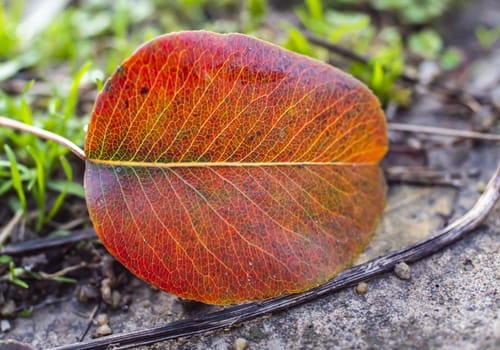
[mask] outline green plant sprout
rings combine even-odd
[[[489,29],[484,26],[478,26],[475,32],[479,42],[483,49],[487,50],[491,49],[494,44],[498,41],[500,40],[500,26],[497,26]]]
[[[3,129],[0,132],[0,139],[8,161],[0,161],[0,196],[11,190],[15,190],[20,207],[26,215],[29,210],[26,193],[30,193],[30,197],[35,201],[37,216],[35,226],[35,231],[39,232],[45,223],[51,220],[60,209],[68,193],[83,197],[83,187],[73,182],[73,174],[71,166],[66,157],[68,149],[54,142],[42,142],[39,138],[25,134],[17,134],[11,130]],[[83,127],[84,119],[74,118],[78,99],[78,87],[84,75],[89,69],[92,64],[86,63],[75,76],[69,90],[68,96],[53,99],[46,112],[35,119],[27,100],[27,94],[33,83],[28,84],[18,99],[11,98],[2,93],[0,101],[4,101],[4,107],[0,106],[2,113],[16,116],[18,120],[28,125],[33,125],[35,120],[42,128],[55,131],[60,135],[65,135],[68,139],[83,140]],[[53,180],[54,169],[62,169],[65,180]],[[48,190],[60,192],[51,203],[48,199]]]
[[[1,276],[0,279],[11,283],[25,289],[29,288],[29,284],[24,279],[45,280],[66,283],[76,283],[76,279],[65,277],[64,275],[69,272],[87,266],[84,262],[78,265],[68,267],[54,273],[36,272],[24,267],[16,267],[11,257],[7,255],[0,255],[0,265],[8,265],[8,272]]]

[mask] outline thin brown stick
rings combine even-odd
[[[500,135],[496,134],[481,133],[472,131],[464,130],[451,129],[431,126],[426,126],[409,124],[395,123],[388,123],[388,129],[392,131],[399,131],[417,133],[421,133],[453,137],[472,139],[492,141],[500,141]]]
[[[422,242],[346,270],[328,282],[323,285],[300,294],[294,294],[260,302],[256,302],[230,307],[198,318],[176,321],[166,325],[149,329],[122,334],[113,335],[95,340],[58,347],[57,350],[92,349],[121,349],[134,348],[167,340],[190,336],[233,326],[242,322],[248,321],[267,314],[277,313],[332,293],[392,270],[398,262],[414,262],[430,255],[461,239],[469,232],[478,227],[493,207],[500,195],[500,163],[495,173],[489,182],[486,189],[472,208],[462,217],[438,231],[436,235]]]
[[[85,262],[84,262],[79,263],[79,264],[66,267],[60,270],[53,273],[46,273],[41,271],[37,273],[44,279],[52,279],[65,276],[67,274],[74,271],[83,268],[85,268],[94,267],[89,265]]]
[[[350,60],[358,62],[364,64],[368,65],[370,62],[369,58],[356,53],[344,47],[335,44],[321,38],[309,32],[303,32],[304,36],[307,40],[313,44],[324,48]]]
[[[0,126],[1,126],[20,131],[29,133],[44,139],[53,141],[67,148],[79,158],[85,161],[87,159],[83,150],[78,146],[69,140],[61,136],[51,132],[29,125],[22,123],[18,121],[0,116]]]
[[[98,303],[94,308],[88,318],[88,321],[86,327],[82,333],[82,334],[78,340],[80,342],[82,342],[85,337],[90,329],[90,328],[95,317],[100,307],[100,303]]]
[[[0,254],[13,255],[17,255],[33,253],[41,250],[54,248],[69,244],[80,242],[83,240],[92,239],[97,239],[94,230],[88,229],[87,230],[75,231],[67,235],[36,239],[6,246],[0,249]]]
[[[337,45],[315,35],[308,31],[304,31],[303,34],[306,39],[313,44],[324,48],[328,50],[352,61],[358,62],[365,65],[369,65],[371,60],[370,58],[359,54],[345,47]],[[400,79],[413,84],[418,83],[418,79],[403,72],[400,76]]]
[[[463,175],[456,172],[454,173],[450,172],[438,171],[421,167],[390,166],[384,169],[385,178],[390,183],[400,183],[420,185],[431,186],[444,186],[459,187],[463,185],[463,180],[462,182]]]
[[[0,246],[3,246],[4,243],[9,237],[13,231],[15,227],[21,220],[23,215],[23,211],[21,209],[16,212],[14,216],[7,224],[4,228],[0,230]]]

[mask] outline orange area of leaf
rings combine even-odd
[[[88,158],[85,179],[86,196],[90,215],[101,241],[113,255],[139,277],[165,290],[189,299],[218,304],[267,298],[286,293],[302,291],[323,283],[350,264],[369,239],[383,208],[385,185],[377,164],[387,149],[385,121],[377,100],[367,88],[355,79],[332,67],[259,40],[238,34],[224,35],[205,32],[183,32],[163,36],[146,43],[116,70],[97,99],[86,139],[85,151]]]

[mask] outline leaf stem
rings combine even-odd
[[[12,119],[0,116],[0,126],[1,126],[16,130],[29,133],[44,139],[53,141],[67,148],[78,157],[83,160],[88,160],[83,150],[78,146],[69,140],[61,136],[43,129],[26,124],[20,122]]]
[[[238,305],[204,315],[198,318],[175,321],[163,326],[121,334],[113,335],[103,338],[61,346],[56,350],[91,349],[106,349],[111,346],[116,349],[129,349],[162,341],[206,333],[210,331],[231,327],[242,322],[251,320],[264,315],[277,313],[305,303],[356,284],[392,270],[398,262],[415,262],[440,250],[463,238],[468,233],[478,227],[493,207],[500,196],[500,164],[499,164],[486,189],[471,209],[463,216],[437,232],[433,237],[411,246],[401,249],[346,270],[328,282],[314,289],[298,294],[287,295],[264,301]]]

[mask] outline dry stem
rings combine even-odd
[[[51,140],[67,148],[78,157],[84,161],[87,159],[83,150],[78,146],[69,140],[61,136],[51,132],[26,124],[20,122],[12,119],[0,116],[0,125],[8,128],[20,131],[29,133],[39,137],[47,140]]]

